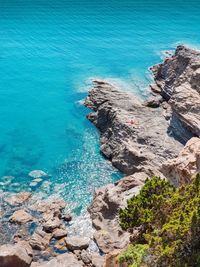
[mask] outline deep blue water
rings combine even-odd
[[[200,1],[167,0],[163,1],[143,0],[78,1],[56,0],[41,1],[19,0],[0,0],[0,171],[0,176],[9,175],[15,176],[11,184],[1,184],[1,188],[5,190],[47,190],[40,184],[36,187],[30,187],[31,178],[27,177],[30,170],[41,169],[52,175],[47,181],[51,182],[49,193],[57,193],[62,195],[79,210],[87,205],[94,188],[116,180],[121,176],[99,153],[99,136],[97,131],[84,116],[89,112],[81,104],[80,100],[84,99],[93,77],[108,78],[115,83],[142,96],[146,96],[146,87],[150,79],[148,67],[155,63],[160,62],[163,51],[174,49],[176,45],[182,43],[195,47],[199,47],[200,35]]]

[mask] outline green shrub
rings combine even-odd
[[[140,229],[143,238],[142,242],[149,247],[148,253],[150,258],[152,257],[156,258],[156,266],[179,267],[190,267],[200,266],[200,193],[200,174],[198,174],[191,183],[191,184],[176,188],[169,183],[169,182],[158,177],[153,177],[151,180],[147,179],[142,189],[138,195],[133,197],[127,202],[127,206],[125,209],[121,209],[119,214],[121,227],[125,230]],[[134,254],[134,249],[141,243],[141,238],[137,240],[132,248],[132,254]],[[147,266],[151,266],[151,262],[149,262]]]
[[[142,263],[144,258],[147,253],[148,249],[148,245],[146,244],[140,244],[132,245],[132,244],[128,246],[127,250],[122,253],[118,256],[118,260],[120,263],[124,263],[125,262],[129,264],[130,264],[131,267],[137,267],[141,266]]]

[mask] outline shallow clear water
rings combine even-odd
[[[97,131],[84,116],[89,112],[82,106],[80,101],[85,98],[92,77],[107,78],[125,88],[143,96],[150,78],[148,71],[149,66],[160,61],[162,56],[162,51],[174,49],[177,44],[182,43],[198,47],[200,39],[200,1],[181,1],[177,0],[159,1],[148,0],[144,1],[123,0],[97,1],[62,1],[0,0],[0,160],[0,176],[7,175],[15,176],[11,184],[0,184],[2,189],[11,191],[28,190],[44,191],[48,194],[57,193],[63,196],[78,211],[87,205],[91,197],[94,188],[116,180],[121,176],[99,153],[99,136]],[[35,187],[30,187],[31,178],[27,175],[33,169],[41,169],[53,175],[46,179],[46,187],[40,183]]]

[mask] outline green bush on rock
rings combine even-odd
[[[200,266],[200,174],[197,175],[190,184],[176,188],[167,181],[157,177],[152,177],[152,179],[147,179],[139,194],[128,200],[126,208],[120,210],[119,216],[122,229],[132,232],[136,229],[141,232],[133,243],[119,258],[122,262],[126,262],[131,266],[156,266],[179,267]],[[133,255],[138,255],[138,248],[145,248],[138,259]],[[141,263],[137,263],[141,260]]]

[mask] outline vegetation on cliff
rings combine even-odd
[[[123,229],[132,232],[132,243],[125,252],[119,256],[119,261],[128,263],[130,267],[149,266],[186,267],[200,266],[200,178],[200,174],[196,174],[191,184],[186,185],[176,188],[167,181],[158,177],[154,177],[146,180],[145,184],[138,195],[131,198],[127,203],[127,207],[120,210],[120,224]]]

